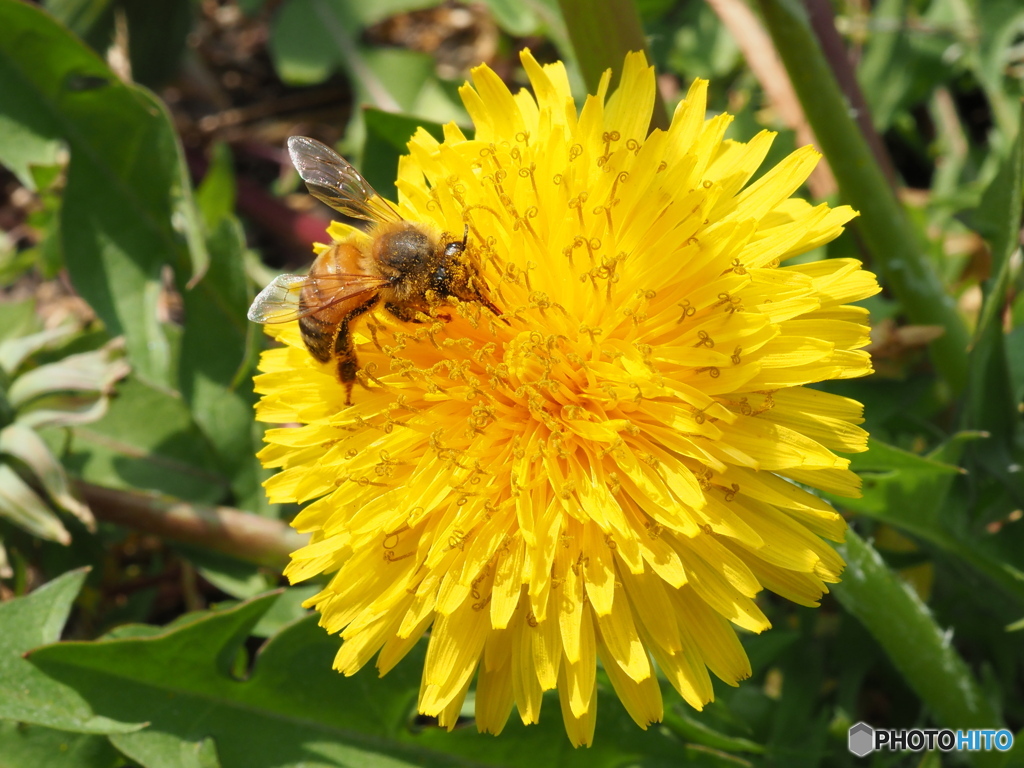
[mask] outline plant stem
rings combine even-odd
[[[240,560],[279,569],[287,563],[289,554],[305,545],[307,537],[296,532],[282,522],[233,508],[189,503],[169,497],[108,488],[76,480],[76,489],[90,506],[97,519],[184,543],[217,551]]]
[[[809,22],[825,58],[829,65],[841,92],[851,107],[851,113],[871,151],[877,163],[893,190],[898,190],[897,176],[890,157],[881,136],[875,128],[870,111],[843,41],[836,28],[834,12],[828,0],[805,0]]]
[[[899,301],[911,323],[942,326],[946,333],[931,344],[930,352],[934,366],[955,395],[962,392],[967,382],[967,354],[969,335],[952,297],[948,294],[926,255],[891,186],[877,163],[857,124],[800,6],[795,0],[758,0],[769,31],[782,57],[809,121],[838,181],[842,198],[860,212],[859,231],[888,287]]]
[[[844,543],[836,548],[848,563],[842,581],[832,587],[833,593],[846,610],[860,621],[879,643],[904,678],[925,704],[940,726],[956,729],[1000,729],[1005,727],[961,657],[920,599],[887,567],[877,551],[850,529]],[[1007,762],[1008,753],[992,752],[978,752],[967,755],[978,767],[995,768]]]

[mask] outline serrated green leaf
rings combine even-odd
[[[306,621],[279,635],[261,653],[249,679],[243,682],[231,677],[231,662],[246,636],[277,595],[263,597],[205,617],[179,629],[146,638],[51,645],[31,653],[30,661],[57,679],[69,682],[101,711],[118,720],[133,712],[144,715],[152,725],[138,734],[114,739],[119,749],[148,768],[178,768],[182,745],[213,735],[224,768],[261,768],[273,766],[372,765],[387,754],[390,766],[444,764],[437,758],[380,739],[403,720],[411,699],[384,681],[372,698],[363,698],[357,679],[347,680],[329,669],[332,652],[324,632]],[[175,659],[174,673],[168,674],[166,659]],[[407,685],[408,677],[395,679]]]
[[[223,768],[282,768],[438,766],[515,766],[557,765],[572,768],[610,768],[632,762],[656,764],[678,758],[682,744],[661,730],[640,731],[608,693],[601,691],[598,730],[602,750],[574,750],[565,737],[557,701],[548,695],[541,725],[527,728],[512,720],[501,738],[478,734],[471,728],[448,733],[436,728],[413,729],[410,722],[420,680],[421,651],[380,680],[370,668],[348,679],[329,669],[339,643],[317,626],[314,616],[291,625],[271,639],[256,658],[248,680],[233,679],[230,668],[241,643],[276,598],[274,594],[200,617],[180,628],[147,637],[87,643],[61,643],[34,651],[29,659],[47,673],[81,691],[95,708],[113,718],[144,717],[152,724],[145,731],[113,738],[119,749],[148,768],[177,767],[182,744],[213,736]]]
[[[189,758],[194,758],[194,764],[195,768],[221,768],[221,764],[218,758],[215,742],[212,738],[208,737],[189,748],[187,753]]]
[[[254,636],[261,637],[272,637],[287,626],[302,618],[307,617],[311,612],[307,609],[302,607],[302,603],[320,590],[320,586],[315,584],[311,585],[302,584],[283,589],[279,596],[253,629]]]
[[[109,733],[132,730],[139,726],[115,722],[96,714],[75,691],[46,676],[22,657],[30,649],[58,640],[76,596],[84,581],[86,572],[79,570],[64,574],[26,596],[0,603],[0,688],[0,718],[89,733]]]
[[[171,371],[171,350],[156,314],[163,267],[171,264],[181,275],[202,273],[206,260],[178,140],[164,105],[144,89],[122,83],[94,53],[39,8],[15,0],[0,0],[0,78],[5,84],[5,97],[0,103],[2,119],[34,137],[35,143],[66,141],[71,153],[62,211],[62,241],[67,268],[77,290],[103,320],[112,336],[125,335],[130,357],[142,376],[168,385]]]
[[[125,763],[106,737],[55,730],[39,726],[31,726],[9,721],[0,721],[0,767],[5,768],[117,768]]]

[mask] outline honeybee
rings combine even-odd
[[[276,278],[255,298],[247,317],[257,323],[279,323],[298,320],[302,338],[311,355],[322,363],[337,360],[337,374],[346,391],[346,403],[351,405],[351,394],[359,366],[351,335],[352,323],[378,305],[403,322],[422,322],[426,313],[450,321],[450,316],[435,311],[453,299],[479,303],[499,317],[501,311],[486,297],[478,270],[467,252],[468,226],[459,240],[447,234],[439,235],[427,225],[404,219],[346,160],[324,144],[308,137],[294,136],[287,139],[290,158],[311,194],[344,215],[370,222],[367,237],[335,242],[315,259],[307,275],[283,275]]]

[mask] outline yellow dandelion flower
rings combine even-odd
[[[334,366],[308,354],[295,322],[270,327],[285,346],[264,352],[258,384],[260,420],[295,425],[268,431],[261,460],[281,470],[265,484],[272,502],[309,502],[292,524],[312,537],[286,570],[292,582],[333,573],[326,587],[307,602],[321,613],[321,626],[344,638],[334,667],[351,675],[376,656],[384,675],[430,630],[419,700],[419,710],[452,728],[474,677],[477,727],[498,734],[515,706],[525,724],[539,720],[543,691],[557,689],[566,729],[575,746],[592,742],[596,712],[595,672],[599,660],[627,711],[642,728],[663,717],[656,667],[697,710],[714,698],[709,671],[731,686],[752,673],[733,625],[757,633],[770,625],[754,599],[762,587],[802,605],[815,605],[845,565],[825,540],[842,541],[846,523],[830,506],[801,485],[856,496],[859,482],[839,453],[866,450],[859,403],[805,385],[871,373],[865,310],[848,304],[877,293],[876,277],[848,258],[787,265],[786,260],[835,238],[856,212],[791,198],[820,157],[806,146],[749,184],[774,138],[767,130],[746,143],[723,139],[731,116],[705,117],[706,82],[696,80],[666,131],[647,132],[655,96],[655,75],[641,53],[627,56],[619,88],[608,96],[609,74],[577,113],[562,63],[540,66],[527,51],[521,59],[534,90],[512,94],[490,68],[478,67],[460,93],[477,129],[473,140],[449,123],[441,143],[420,129],[400,163],[398,211],[406,218],[458,236],[468,227],[468,245],[504,322],[476,303],[454,303],[448,321],[405,323],[373,311],[353,326],[361,373],[350,406]],[[338,222],[328,232],[337,241],[365,236]]]

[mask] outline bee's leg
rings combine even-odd
[[[491,301],[485,296],[479,293],[477,300],[493,314],[500,319],[504,320],[507,324],[509,322],[503,315],[502,311]]]
[[[348,328],[348,322],[346,321],[340,324],[334,350],[339,378],[345,388],[345,405],[352,405],[351,395],[358,369],[358,361]]]
[[[376,296],[350,313],[339,325],[334,345],[334,353],[337,363],[338,377],[345,388],[346,396],[345,405],[352,405],[351,395],[359,367],[357,357],[350,333],[349,326],[351,322],[370,309],[377,303],[378,299]]]
[[[389,302],[384,305],[386,310],[400,321],[419,324],[425,322],[417,316],[423,310],[407,305],[401,305]]]
[[[478,270],[473,266],[469,266],[467,269],[466,285],[468,289],[466,296],[462,297],[464,300],[477,302],[488,310],[498,318],[508,324],[508,320],[503,316],[503,312],[491,301],[486,292],[483,282],[480,277]]]

